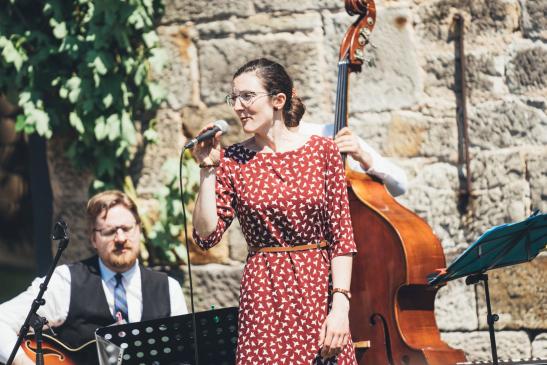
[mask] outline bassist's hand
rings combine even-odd
[[[358,136],[354,134],[352,130],[348,127],[345,127],[339,131],[335,137],[334,140],[337,145],[342,153],[348,153],[353,159],[359,163],[365,171],[369,169],[372,166],[373,162],[372,156],[361,148]]]

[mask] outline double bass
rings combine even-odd
[[[359,365],[452,365],[466,360],[463,351],[454,349],[441,340],[434,314],[434,301],[437,289],[427,286],[426,275],[446,266],[445,259],[441,244],[426,222],[414,213],[401,205],[390,195],[383,184],[367,175],[346,168],[346,176],[353,229],[358,252],[353,261],[351,309],[349,315],[352,338],[356,347],[356,355]],[[376,21],[376,8],[373,0],[345,0],[346,11],[351,15],[360,15],[347,31],[340,46],[334,135],[348,124],[349,73],[361,71],[365,49]]]

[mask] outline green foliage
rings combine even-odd
[[[93,170],[96,179],[92,190],[111,188],[123,189],[132,196],[136,195],[128,170],[142,137],[152,143],[157,137],[153,122],[146,121],[164,98],[164,93],[151,76],[160,72],[166,59],[165,52],[159,48],[154,21],[164,11],[160,0],[10,0],[0,2],[0,94],[17,95],[17,103],[22,108],[16,122],[17,130],[29,134],[36,133],[47,138],[58,135],[70,143],[66,152],[76,168]],[[159,211],[142,218],[149,223],[145,229],[149,248],[153,248],[158,259],[153,263],[179,263],[187,257],[180,244],[182,213],[177,184],[178,162],[168,161],[164,168],[168,177],[167,184],[158,194]],[[197,168],[187,154],[185,164],[192,177],[187,182],[186,204],[196,195],[194,190]]]
[[[155,134],[134,121],[143,119],[143,114],[154,110],[164,98],[163,92],[151,79],[151,73],[160,71],[165,60],[165,54],[158,46],[154,20],[163,10],[160,0],[48,0],[44,1],[22,0],[11,0],[0,2],[0,93],[16,93],[22,112],[17,119],[17,129],[26,133],[36,133],[49,139],[53,134],[65,136],[71,141],[67,154],[77,167],[94,169],[95,176],[102,182],[95,186],[121,186],[137,142],[137,132],[140,128],[143,136],[153,138]]]
[[[176,263],[187,262],[187,255],[185,249],[179,242],[184,242],[183,219],[182,205],[179,192],[179,161],[176,159],[168,159],[161,168],[165,178],[165,186],[158,190],[155,195],[158,205],[156,212],[147,212],[149,216],[153,217],[155,222],[148,233],[149,252],[153,250],[159,255],[158,260],[172,264]],[[184,194],[183,198],[186,208],[189,204],[193,203],[199,184],[199,168],[187,150],[183,159],[183,174]],[[187,209],[187,222],[191,224],[191,217]],[[191,232],[187,232],[191,237]]]

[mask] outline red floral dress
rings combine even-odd
[[[205,249],[217,244],[234,217],[238,217],[248,246],[290,246],[315,243],[325,238],[329,245],[327,249],[276,253],[254,252],[249,254],[241,281],[237,365],[296,364],[325,364],[356,365],[353,347],[350,343],[339,356],[323,362],[319,354],[319,333],[329,309],[330,261],[333,257],[356,253],[347,197],[347,187],[340,153],[335,143],[328,138],[313,136],[301,148],[283,153],[257,153],[236,143],[223,151],[216,184],[218,224],[215,232],[203,239],[194,230],[194,240]]]

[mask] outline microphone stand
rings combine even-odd
[[[191,306],[192,324],[192,328],[194,340],[194,359],[195,361],[193,365],[199,365],[199,350],[198,346],[197,325],[194,303],[194,296],[191,265],[189,246],[187,227],[187,221],[185,205],[184,200],[184,186],[182,180],[182,173],[184,152],[189,148],[185,146],[182,151],[180,155],[179,166],[179,186],[180,198],[182,206],[183,219],[185,242],[186,249],[188,260],[188,272],[189,280],[190,298]]]
[[[64,250],[69,244],[68,228],[65,222],[61,218],[55,225],[53,231],[52,240],[59,240],[59,244],[57,253],[49,269],[44,281],[40,286],[40,290],[37,296],[32,303],[30,310],[19,332],[17,341],[16,341],[6,365],[11,365],[18,350],[23,340],[27,335],[30,327],[32,326],[36,336],[37,347],[36,354],[36,364],[44,365],[44,362],[42,344],[42,330],[47,321],[44,317],[37,315],[38,308],[46,303],[43,297],[54,270]]]

